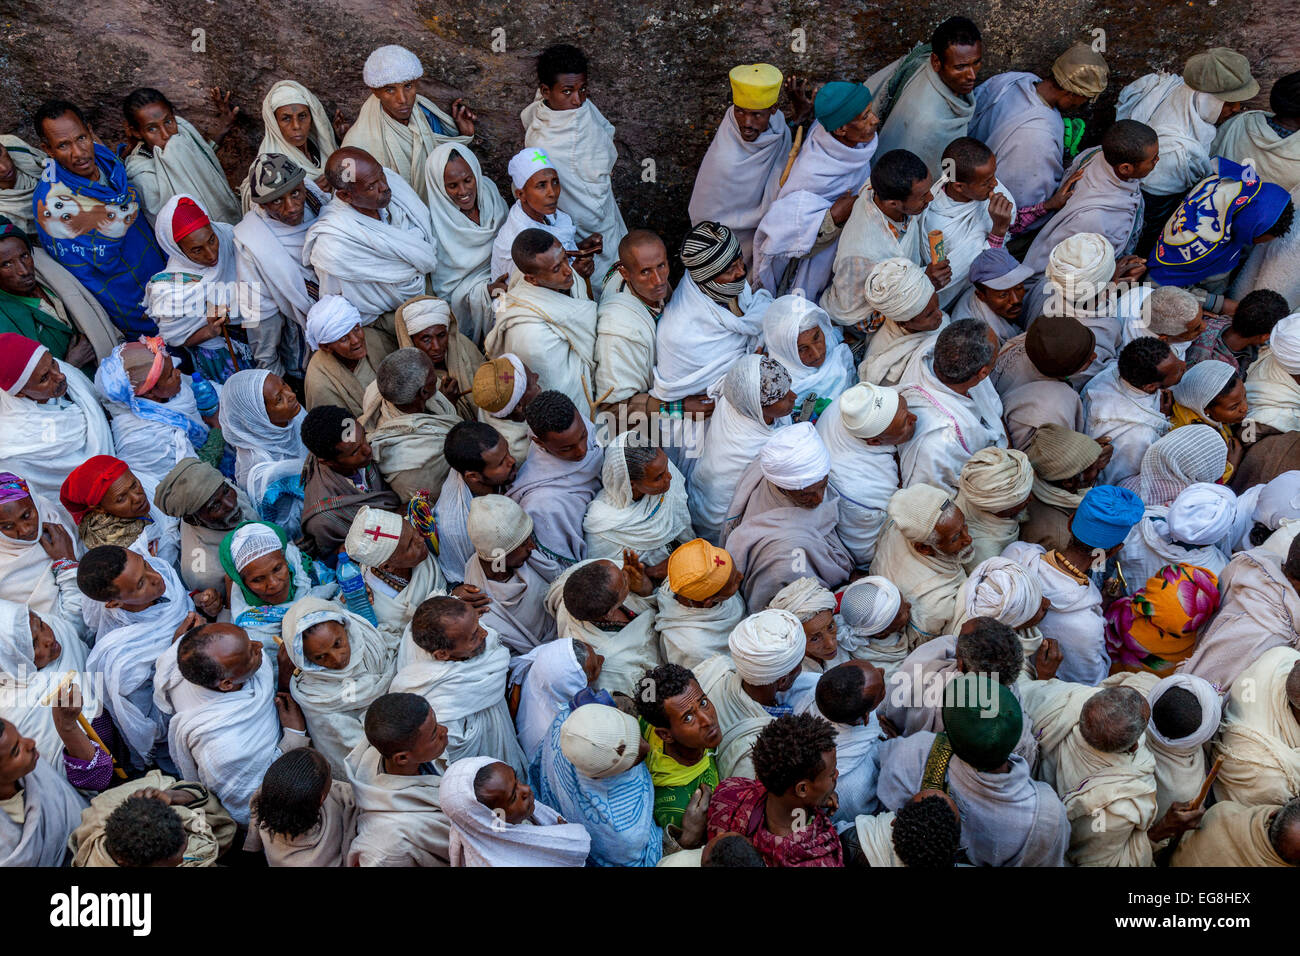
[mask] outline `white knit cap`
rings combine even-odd
[[[638,720],[614,707],[592,702],[579,707],[566,718],[561,726],[560,743],[562,752],[580,774],[591,779],[601,779],[623,773],[635,765],[638,757],[641,735]]]
[[[327,295],[321,297],[310,309],[307,315],[305,331],[308,347],[313,353],[323,344],[335,342],[345,337],[362,322],[360,311],[341,295]]]
[[[891,387],[880,386],[867,382],[862,382],[852,386],[841,393],[838,399],[841,418],[846,430],[852,435],[864,440],[877,437],[888,428],[897,413],[899,398],[897,390]]]
[[[835,611],[836,601],[834,594],[813,577],[802,577],[781,588],[773,597],[767,608],[788,611],[795,615],[801,622],[806,622],[824,611]]]
[[[392,556],[400,542],[404,521],[399,514],[363,505],[354,517],[345,540],[345,552],[357,564],[372,567],[380,566]]]
[[[746,617],[732,631],[728,639],[728,646],[738,674],[748,683],[758,686],[776,683],[800,665],[806,650],[806,638],[799,618],[785,610],[767,609]]]
[[[281,541],[271,528],[262,523],[251,523],[242,526],[234,532],[231,539],[230,553],[236,572],[241,571],[249,564],[261,557],[283,549]]]
[[[402,309],[402,317],[408,333],[412,336],[419,332],[435,326],[448,327],[451,319],[451,311],[447,303],[441,299],[429,297],[409,304]]]
[[[544,151],[536,147],[526,147],[514,155],[508,163],[508,173],[515,189],[521,189],[534,174],[543,169],[554,168],[554,165]]]
[[[871,308],[897,323],[906,322],[924,311],[936,290],[922,267],[906,258],[896,257],[878,262],[869,273],[865,285],[865,300]]]
[[[1003,556],[993,556],[973,567],[963,589],[965,618],[990,617],[1014,629],[1022,627],[1041,611],[1043,596],[1039,577],[1016,562]]]
[[[502,495],[494,494],[472,498],[467,521],[467,532],[471,543],[480,557],[490,561],[499,555],[508,553],[523,544],[533,532],[534,526],[533,520],[516,501]]]
[[[386,45],[376,49],[367,57],[363,69],[363,82],[368,88],[377,89],[392,84],[402,83],[421,78],[424,74],[424,69],[418,56],[408,49],[399,45]]]
[[[902,604],[902,596],[897,586],[886,578],[879,576],[867,576],[854,581],[840,595],[840,617],[857,638],[868,638],[881,635],[897,616]]]
[[[1300,313],[1295,313],[1280,320],[1274,327],[1269,338],[1269,346],[1280,365],[1291,375],[1300,374]]]
[[[1170,505],[1166,520],[1172,540],[1197,547],[1216,544],[1230,533],[1235,523],[1236,515],[1236,494],[1230,489],[1221,485],[1210,483],[1195,483],[1184,489]]]
[[[914,484],[896,492],[891,496],[886,509],[888,517],[893,520],[906,539],[913,542],[924,541],[934,530],[946,505],[952,503],[948,492],[927,484]]]
[[[1060,289],[1063,299],[1072,304],[1092,298],[1111,280],[1115,271],[1115,248],[1104,236],[1094,233],[1078,233],[1058,243],[1051,251],[1044,271],[1049,289],[1054,282]]]
[[[780,427],[764,445],[759,455],[760,468],[765,478],[779,488],[786,490],[800,490],[815,484],[829,474],[831,461],[828,450],[811,421]]]

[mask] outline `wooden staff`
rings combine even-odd
[[[115,775],[121,779],[126,779],[127,775],[125,771],[119,767],[110,750],[82,713],[78,712],[77,718],[78,723],[88,738],[96,744],[109,756],[112,761]],[[71,685],[76,676],[76,671],[68,671],[55,688],[45,695],[41,702],[41,706],[50,706],[55,699],[60,696],[67,687]]]
[[[803,135],[803,126],[797,128],[789,155],[779,181],[779,186],[783,188],[791,171],[793,164],[801,148]]]
[[[1223,756],[1219,756],[1215,761],[1208,774],[1206,779],[1196,797],[1190,804],[1190,809],[1197,809],[1202,805],[1219,773],[1224,761]]]

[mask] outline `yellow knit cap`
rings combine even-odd
[[[477,369],[473,379],[472,392],[475,405],[490,413],[499,411],[508,404],[513,394],[515,370],[512,363],[506,357],[499,357],[485,362]]]
[[[734,105],[742,109],[751,110],[767,109],[777,103],[783,78],[782,73],[774,66],[764,63],[735,66],[729,73]]]
[[[732,574],[733,561],[727,551],[716,547],[701,538],[696,538],[678,547],[669,558],[667,567],[669,587],[675,593],[689,600],[703,601],[715,595],[726,585]]]

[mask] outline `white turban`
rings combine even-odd
[[[972,570],[964,587],[965,596],[963,609],[965,618],[984,617],[992,618],[1014,629],[1021,628],[1042,610],[1043,595],[1038,577],[1016,562],[1002,556],[994,556],[983,561]]]
[[[1274,326],[1269,339],[1269,345],[1279,364],[1289,373],[1293,375],[1300,374],[1300,313],[1295,313],[1282,319]]]
[[[822,585],[820,581],[813,577],[802,577],[785,586],[776,593],[769,603],[768,608],[788,611],[794,614],[802,623],[807,621],[824,611],[835,611],[836,601],[833,593]]]
[[[309,310],[306,322],[306,336],[309,350],[313,352],[318,350],[322,344],[335,342],[345,337],[361,323],[361,316],[357,308],[341,295],[327,295],[320,298]]]
[[[534,528],[533,520],[516,501],[504,496],[494,494],[472,498],[467,521],[467,535],[476,552],[483,560],[492,561],[498,556],[502,557],[518,547],[532,535]]]
[[[284,549],[279,538],[269,526],[259,523],[250,523],[240,527],[232,535],[230,549],[231,559],[237,572],[241,571],[249,564],[261,557]]]
[[[515,189],[522,189],[532,175],[543,169],[555,168],[545,151],[535,147],[526,147],[514,155],[508,163],[508,173]]]
[[[392,84],[403,83],[421,78],[425,72],[417,54],[399,45],[386,45],[376,49],[368,56],[363,68],[363,82],[368,88],[377,89]]]
[[[778,429],[763,447],[759,455],[760,468],[765,478],[779,488],[786,490],[800,490],[815,484],[829,474],[831,461],[828,450],[811,422],[801,422]]]
[[[741,678],[752,685],[761,686],[775,683],[799,667],[805,655],[806,639],[800,620],[788,611],[767,609],[746,617],[732,631],[728,639],[730,654]]]
[[[1034,478],[1034,470],[1026,454],[1020,451],[993,446],[982,449],[970,457],[962,468],[959,479],[959,489],[970,504],[987,512],[994,513],[1024,502],[1029,498]]]
[[[952,504],[951,496],[945,491],[927,484],[915,484],[894,493],[889,500],[886,509],[888,517],[894,522],[907,540],[914,542],[922,542],[933,532],[946,505]]]
[[[426,298],[409,304],[401,312],[409,335],[413,336],[419,332],[435,326],[448,327],[451,319],[451,310],[446,302],[437,298]]]
[[[1064,301],[1073,304],[1093,298],[1113,277],[1115,270],[1115,249],[1103,235],[1092,233],[1078,233],[1060,242],[1051,251],[1045,270],[1046,281],[1059,287]]]
[[[403,518],[395,513],[363,505],[355,515],[345,540],[345,550],[350,559],[358,564],[370,567],[380,566],[392,556],[400,542],[403,526]]]
[[[1219,694],[1206,679],[1183,673],[1177,673],[1163,679],[1152,688],[1148,695],[1148,702],[1153,710],[1162,695],[1172,688],[1181,688],[1190,692],[1196,697],[1201,709],[1201,723],[1196,731],[1183,738],[1171,739],[1164,737],[1157,728],[1154,721],[1149,722],[1147,731],[1158,742],[1177,751],[1190,753],[1198,750],[1218,731],[1221,718],[1221,699]]]
[[[1235,523],[1236,515],[1236,494],[1225,486],[1209,483],[1194,483],[1185,488],[1170,505],[1166,520],[1171,538],[1178,542],[1199,547],[1215,544],[1229,535]]]
[[[865,300],[871,308],[897,323],[906,322],[924,311],[935,293],[935,289],[922,267],[906,258],[896,257],[878,262],[869,273],[865,285]]]
[[[301,105],[311,107],[296,84],[286,83],[282,84],[278,83],[270,91],[267,98],[267,106],[273,112],[280,107],[292,105]]]
[[[864,440],[876,437],[888,428],[896,415],[899,403],[899,396],[896,389],[863,382],[846,389],[838,398],[842,423],[850,434]]]
[[[1227,363],[1215,360],[1197,362],[1188,368],[1180,381],[1171,389],[1174,401],[1205,419],[1209,418],[1206,408],[1227,385],[1237,373],[1237,369]]]
[[[897,616],[902,604],[902,597],[898,587],[886,578],[878,576],[867,576],[851,583],[842,593],[840,603],[840,617],[856,637],[864,639],[881,635]]]
[[[1266,484],[1260,491],[1252,516],[1253,522],[1261,524],[1271,530],[1275,530],[1283,520],[1300,518],[1300,471],[1293,470],[1281,473]]]

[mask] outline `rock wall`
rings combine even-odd
[[[592,61],[590,94],[617,131],[620,158],[614,185],[629,227],[648,225],[675,241],[682,233],[694,171],[730,98],[725,73],[735,63],[765,60],[815,81],[864,78],[927,36],[940,19],[959,11],[979,23],[985,38],[984,76],[1010,69],[1045,71],[1058,53],[1074,41],[1103,35],[1113,83],[1087,115],[1090,131],[1110,120],[1118,87],[1153,68],[1180,69],[1187,56],[1212,45],[1232,46],[1250,56],[1266,96],[1272,79],[1300,67],[1300,17],[1295,0],[1135,0],[1127,4],[1090,0],[970,0],[960,7],[926,0],[908,3],[873,0],[643,0],[639,2],[528,0],[505,3],[364,2],[360,0],[97,0],[91,5],[62,0],[9,0],[0,14],[0,130],[32,136],[28,115],[43,99],[63,95],[86,109],[99,136],[112,144],[123,138],[120,99],[135,86],[158,86],[199,129],[211,126],[215,115],[207,99],[208,87],[230,88],[243,116],[220,152],[233,184],[241,180],[261,138],[261,97],[276,79],[295,78],[352,119],[367,93],[359,79],[365,55],[379,44],[399,42],[417,51],[426,67],[424,92],[443,106],[462,94],[479,115],[477,150],[489,175],[506,187],[505,163],[523,141],[518,115],[535,93],[534,56],[548,44],[564,40],[584,47]]]

